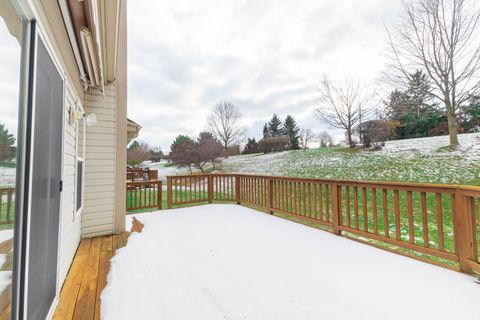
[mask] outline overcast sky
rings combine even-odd
[[[20,45],[16,39],[9,32],[2,18],[0,18],[0,46],[1,50],[0,77],[0,124],[4,124],[8,130],[16,136],[18,121],[18,113],[20,65],[21,51]]]
[[[345,75],[355,75],[367,82],[378,78],[385,66],[386,34],[383,24],[392,24],[400,9],[400,0],[236,0],[168,1],[137,0],[128,2],[129,48],[129,117],[143,126],[139,138],[154,146],[160,146],[167,152],[172,141],[177,134],[196,135],[206,128],[206,119],[210,108],[216,103],[227,100],[237,105],[243,114],[243,120],[249,137],[261,138],[263,125],[276,112],[283,120],[289,113],[296,118],[300,126],[310,128],[317,132],[329,128],[315,119],[313,111],[317,100],[319,79],[325,73],[337,79]],[[18,93],[19,46],[15,39],[8,34],[2,21],[0,37],[3,58],[0,68],[1,123],[6,123],[10,131],[16,132],[16,116]]]
[[[136,0],[128,2],[129,34],[129,117],[143,126],[139,139],[167,150],[175,136],[182,133],[193,135],[206,128],[206,118],[212,105],[223,100],[233,101],[242,112],[248,136],[261,137],[263,124],[276,112],[283,119],[289,114],[293,115],[301,126],[319,131],[327,127],[315,119],[313,111],[317,100],[319,79],[324,72],[334,78],[353,74],[365,81],[377,80],[385,65],[386,35],[384,25],[394,21],[400,9],[400,0],[240,0],[164,1]]]

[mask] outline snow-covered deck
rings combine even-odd
[[[480,298],[480,287],[475,278],[401,256],[237,205],[209,205],[171,210],[136,216],[145,225],[141,234],[132,234],[127,246],[119,250],[112,260],[107,286],[102,294],[102,319],[203,319],[207,320],[224,319],[302,319],[478,319],[478,302]]]

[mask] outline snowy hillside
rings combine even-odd
[[[322,148],[303,151],[291,151],[264,155],[260,154],[235,156],[224,160],[219,170],[223,172],[256,173],[296,176],[326,178],[364,180],[426,182],[452,184],[471,184],[480,185],[480,133],[459,135],[461,146],[453,151],[445,148],[448,144],[448,136],[404,140],[387,142],[385,147],[379,151],[353,151],[347,148]],[[174,167],[166,167],[162,164],[157,166],[160,176],[175,174],[187,173],[187,170],[179,170]]]

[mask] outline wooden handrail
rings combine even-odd
[[[167,177],[167,189],[168,207],[198,203],[211,203],[215,201],[225,201],[262,208],[268,212],[293,219],[298,222],[318,224],[337,235],[372,241],[376,247],[381,242],[389,250],[405,254],[404,249],[423,262],[422,254],[438,259],[456,262],[460,271],[469,272],[480,269],[479,252],[477,237],[480,233],[480,186],[442,185],[423,183],[385,182],[324,179],[244,174],[224,174],[199,174],[171,176]],[[449,266],[446,262],[435,259],[434,263]]]
[[[480,186],[449,184],[419,183],[400,182],[382,181],[360,180],[329,179],[309,177],[293,177],[287,176],[265,175],[261,175],[241,173],[226,173],[204,174],[192,173],[194,174],[176,175],[169,177],[176,178],[203,177],[214,176],[238,176],[262,178],[268,178],[276,180],[294,180],[296,181],[332,183],[336,182],[340,185],[344,184],[371,185],[375,185],[397,187],[427,188],[431,188],[445,190],[449,190],[452,192],[459,188],[465,191],[474,193],[480,195]]]

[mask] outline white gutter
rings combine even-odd
[[[64,20],[68,35],[73,51],[74,55],[80,74],[80,79],[86,88],[87,80],[86,75],[81,56],[74,29],[70,14],[68,7],[67,0],[59,0],[60,9]]]
[[[92,16],[91,19],[93,26],[90,27],[94,29],[95,37],[90,37],[92,40],[91,46],[95,49],[93,41],[95,38],[96,42],[96,47],[99,52],[95,59],[95,64],[97,65],[96,70],[98,74],[98,85],[102,85],[102,92],[104,92],[105,76],[105,71],[103,67],[103,61],[104,51],[102,38],[100,34],[101,28],[104,31],[103,19],[100,20],[99,11],[99,2],[97,0],[93,0],[89,1],[90,5],[91,3],[90,12]],[[99,60],[97,63],[97,56]]]
[[[90,32],[86,27],[82,27],[81,30],[81,38],[83,51],[85,59],[87,66],[88,73],[90,80],[92,88],[93,87],[97,86],[93,63],[92,64],[92,59],[89,48],[87,38],[89,35],[91,39],[91,35]]]

